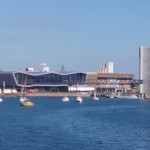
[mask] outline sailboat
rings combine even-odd
[[[77,95],[76,102],[80,103],[84,102],[83,101],[82,97],[78,96],[78,82],[76,87],[77,91]]]
[[[30,107],[34,106],[34,102],[33,104],[26,96],[26,90],[25,86],[22,88],[20,100],[20,104],[21,106]],[[24,92],[25,90],[25,94]]]
[[[26,98],[26,100],[24,97],[24,101],[20,101],[20,104],[21,106],[30,107],[34,106],[34,102],[33,104],[29,99]]]
[[[96,91],[94,91],[94,94],[93,99],[95,100],[99,100],[99,99],[96,94]]]

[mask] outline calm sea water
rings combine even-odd
[[[30,99],[36,104],[35,107],[28,108],[19,106],[17,98],[5,97],[2,103],[0,103],[0,150],[150,150],[150,101],[138,100],[116,100],[102,99],[99,101],[95,101],[89,98],[85,99],[84,103],[80,104],[75,102],[75,99],[71,99],[70,102],[62,102],[62,98],[48,98],[40,97],[36,98],[34,97]]]

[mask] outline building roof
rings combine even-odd
[[[87,73],[81,72],[72,72],[74,71],[70,72],[58,72],[54,71],[46,72],[39,72],[25,71],[18,71],[13,73],[20,73],[34,76],[44,75],[49,74],[55,74],[64,75],[75,74],[80,73],[85,74]]]
[[[97,77],[101,77],[112,78],[133,78],[134,76],[134,74],[118,73],[99,73],[98,72]]]
[[[95,74],[87,74],[87,79],[92,80],[96,80],[98,78],[121,78],[128,79],[126,78],[133,79],[134,78],[134,74],[130,74],[120,73],[99,73]]]

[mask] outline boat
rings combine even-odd
[[[77,95],[76,102],[80,103],[84,102],[83,101],[82,97],[78,96]]]
[[[93,99],[95,100],[99,100],[99,98],[97,96],[95,90],[94,93]]]
[[[21,106],[30,107],[34,106],[34,103],[32,102],[28,99],[27,98],[26,96],[23,97],[22,95],[20,98],[20,104]]]
[[[34,106],[34,103],[32,102],[28,99],[27,98],[26,96],[23,97],[22,95],[20,98],[20,104],[21,106],[30,107]]]
[[[84,102],[83,101],[82,97],[79,96],[78,91],[78,82],[76,86],[77,92],[76,102],[80,103]]]
[[[94,100],[99,100],[99,98],[97,97],[93,97]]]
[[[26,100],[26,97],[22,97],[21,95],[20,99],[20,103],[21,102]]]
[[[64,102],[68,102],[69,101],[69,97],[63,97],[62,101]]]
[[[21,106],[30,107],[34,106],[34,103],[33,103],[27,99],[23,101],[20,101],[20,104]]]
[[[3,100],[0,96],[0,102],[4,101]]]
[[[29,100],[26,96],[26,89],[27,88],[23,87],[21,93],[20,102],[19,102],[21,106],[30,107],[34,106],[34,103]],[[24,93],[25,90],[25,95]],[[24,95],[24,96],[23,97],[23,95]]]

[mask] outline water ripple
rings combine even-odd
[[[4,102],[0,104],[0,117],[1,121],[0,126],[1,131],[0,134],[0,150],[50,150],[48,149],[57,150],[80,150],[78,149],[87,150],[148,150],[150,146],[150,102],[143,102],[135,100],[114,100],[108,101],[106,100],[94,101],[90,99],[85,100],[85,103],[81,104],[76,103],[73,98],[69,103],[63,103],[61,98],[39,98],[33,98],[33,100],[37,105],[33,108],[26,108],[18,106],[18,100],[14,98],[7,98]]]

